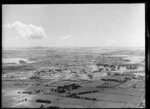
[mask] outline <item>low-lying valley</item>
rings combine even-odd
[[[145,107],[145,57],[144,50],[131,49],[109,48],[71,48],[41,48],[36,47],[36,48],[15,49],[7,50],[3,50],[3,55],[2,78],[2,107],[14,107],[20,108],[24,107],[33,108],[84,108],[143,108]]]

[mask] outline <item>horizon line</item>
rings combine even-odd
[[[2,49],[13,48],[19,49],[20,48],[20,49],[25,48],[107,48],[105,47],[112,48],[145,48],[145,46],[30,46],[32,47],[2,47]]]

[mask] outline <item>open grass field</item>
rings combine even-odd
[[[124,108],[125,107],[125,103],[112,102],[98,101],[94,103],[89,106],[89,108]]]
[[[53,105],[58,106],[67,107],[77,107],[75,106],[82,107],[91,107],[96,108],[98,107],[105,108],[109,107],[108,108],[117,106],[118,107],[133,107],[139,105],[141,100],[143,99],[142,96],[144,94],[144,90],[136,89],[118,88],[120,87],[112,88],[96,88],[96,86],[99,86],[105,83],[104,81],[99,80],[95,80],[90,82],[84,81],[78,82],[80,81],[47,81],[49,80],[41,81],[33,81],[29,82],[28,80],[28,86],[24,84],[27,83],[27,81],[22,81],[16,80],[18,81],[11,81],[11,83],[10,85],[10,81],[3,81],[3,91],[2,89],[3,94],[2,99],[3,99],[2,104],[3,102],[3,107],[8,107],[6,106],[13,107],[27,107],[25,106],[32,107],[38,107],[43,103],[35,103],[35,100],[38,99],[50,100],[51,101]],[[43,89],[49,91],[47,90],[51,90],[51,88],[55,88],[52,86],[58,87],[56,86],[60,86],[71,83],[77,83],[81,85],[83,87],[81,88],[69,91],[66,92],[76,93],[96,90],[99,92],[84,94],[78,96],[83,97],[95,98],[99,101],[95,101],[80,99],[64,97],[67,95],[65,94],[56,94],[51,93],[45,94],[34,94],[30,95],[24,94],[18,94],[18,91],[28,90],[29,87],[30,90],[41,90]],[[21,102],[17,102],[20,100],[20,101],[25,98],[29,99],[28,100],[28,101]],[[50,86],[44,88],[44,84],[49,84]]]
[[[91,104],[94,102],[85,100],[71,98],[70,98],[63,98],[58,101],[55,101],[55,104],[60,105],[69,105],[80,106],[84,108],[89,107],[87,106]]]
[[[116,89],[110,88],[111,89],[107,88],[109,89],[105,90],[106,94],[108,92],[109,93],[113,93],[127,95],[135,96],[139,96],[145,91],[143,90],[133,89],[129,89],[115,88]]]

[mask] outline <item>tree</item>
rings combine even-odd
[[[34,75],[29,78],[31,79],[39,79],[40,77],[41,76]]]
[[[44,108],[44,107],[43,103],[40,107],[40,108]]]
[[[51,91],[53,92],[54,90],[52,87]]]

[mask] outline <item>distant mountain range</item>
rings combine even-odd
[[[36,46],[34,47],[28,47],[25,49],[47,49],[51,47],[48,47],[40,46]]]
[[[79,49],[77,48],[91,49],[100,49],[98,48],[103,49],[109,50],[112,49],[110,50],[117,49],[130,49],[135,50],[135,49],[139,50],[143,50],[146,48],[144,47],[95,47],[97,46],[93,47],[55,47],[41,46],[35,46],[33,47],[19,47],[21,48],[17,47],[2,47],[3,51],[5,49],[9,49],[7,50],[12,49],[44,49],[57,48],[72,48]]]

